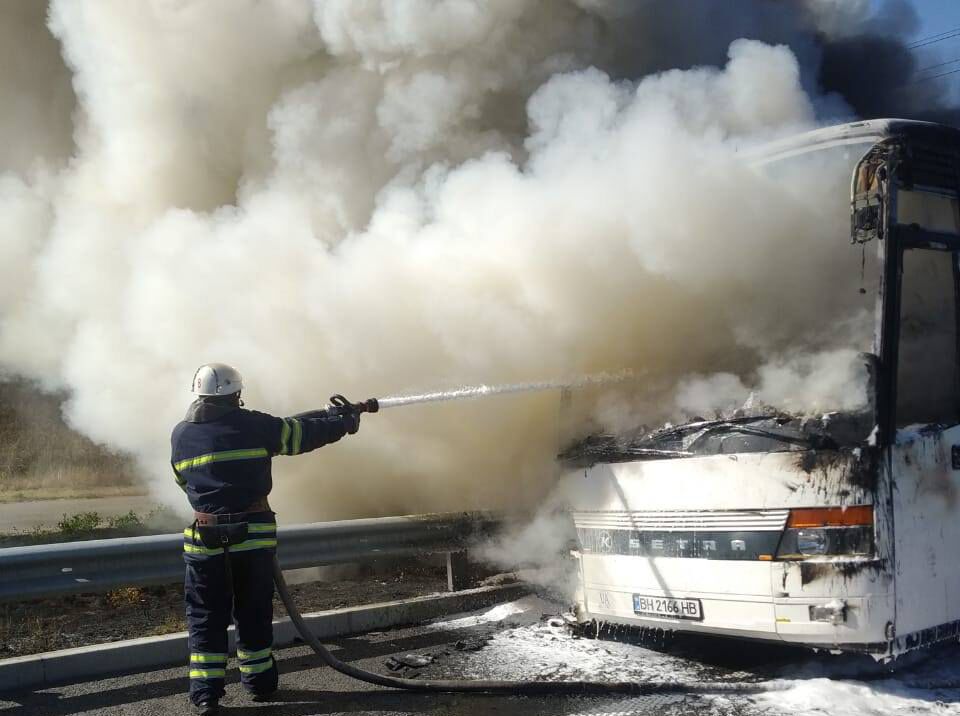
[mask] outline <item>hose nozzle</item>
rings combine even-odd
[[[353,403],[348,400],[342,395],[337,394],[330,397],[330,402],[331,406],[341,413],[347,412],[362,413],[375,413],[379,411],[379,401],[375,398],[368,399],[364,401]]]
[[[379,401],[375,398],[371,398],[354,405],[359,409],[359,412],[375,413],[379,411]]]

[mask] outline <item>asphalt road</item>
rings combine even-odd
[[[386,671],[388,659],[412,653],[433,661],[419,671],[422,678],[499,678],[564,679],[725,681],[764,678],[788,678],[789,691],[759,696],[706,696],[680,695],[637,697],[508,697],[406,693],[386,690],[354,681],[317,664],[304,646],[280,651],[281,689],[276,702],[259,704],[248,702],[237,683],[234,663],[223,712],[229,716],[310,716],[324,714],[423,714],[475,716],[486,714],[549,716],[584,714],[618,714],[776,716],[783,714],[838,714],[858,716],[898,713],[941,715],[960,713],[960,692],[947,684],[935,687],[910,685],[920,678],[938,680],[957,672],[958,648],[893,679],[874,669],[873,681],[838,679],[863,674],[864,663],[818,659],[805,652],[753,648],[730,642],[684,643],[666,648],[651,642],[647,647],[589,639],[575,639],[561,627],[541,619],[542,603],[534,603],[518,614],[501,607],[483,617],[464,617],[440,623],[337,640],[334,651],[339,657],[369,670]],[[183,666],[15,695],[0,695],[0,716],[98,714],[160,716],[192,713],[185,695],[187,683]]]
[[[486,714],[559,714],[604,713],[595,708],[612,700],[569,698],[529,698],[451,695],[427,695],[390,691],[352,680],[325,667],[317,668],[311,652],[303,647],[282,650],[278,659],[282,672],[280,701],[268,704],[251,703],[244,695],[234,674],[228,685],[223,711],[230,716],[303,716],[325,714],[460,714],[467,716]],[[187,684],[183,668],[175,668],[56,688],[0,699],[0,714],[6,716],[88,714],[113,714],[155,716],[192,713],[185,695]],[[414,652],[420,654],[447,651],[457,655],[456,642],[483,634],[483,629],[459,628],[434,630],[423,627],[337,640],[335,654],[363,668],[385,671],[387,658]],[[668,699],[642,699],[643,713],[696,713],[699,700],[672,697]],[[663,711],[662,707],[669,704],[684,707],[680,710]],[[448,670],[456,671],[453,664],[447,664]],[[642,705],[634,701],[633,708]]]
[[[28,531],[38,526],[55,527],[64,514],[69,515],[85,512],[96,512],[104,517],[123,515],[131,511],[142,515],[159,506],[156,500],[147,496],[116,496],[99,498],[42,500],[20,502],[0,503],[0,533],[9,533],[15,531]]]

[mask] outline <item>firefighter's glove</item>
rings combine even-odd
[[[347,434],[354,434],[358,431],[360,422],[360,413],[358,412],[350,411],[343,414],[341,418]]]

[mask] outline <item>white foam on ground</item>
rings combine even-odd
[[[491,639],[482,650],[452,654],[438,664],[446,678],[564,681],[569,680],[672,682],[701,682],[755,680],[758,674],[718,669],[681,656],[614,641],[575,638],[562,626],[554,626],[542,616],[561,613],[563,606],[530,595],[522,599],[433,624],[438,629],[484,627]],[[945,688],[960,683],[960,645],[897,671],[892,677],[869,682],[848,678],[857,667],[848,661],[813,655],[787,663],[770,677],[788,689],[755,695],[680,696],[680,702],[695,704],[698,713],[746,716],[886,716],[898,713],[913,716],[960,715],[960,688]],[[589,713],[597,713],[611,698],[591,699]],[[630,706],[631,699],[615,698],[617,708]],[[743,643],[730,640],[730,651],[746,648]],[[638,707],[643,703],[642,698],[635,700]]]
[[[945,693],[909,688],[897,679],[893,679],[870,683],[849,681],[834,681],[826,677],[792,682],[793,686],[787,691],[762,694],[752,698],[761,713],[787,713],[802,716],[883,716],[900,714],[940,716],[946,714],[960,714],[960,703],[949,703],[957,698],[957,690]]]
[[[515,679],[593,679],[606,681],[629,680],[675,681],[684,677],[683,659],[616,642],[574,638],[564,625],[552,625],[543,615],[559,615],[564,609],[562,605],[531,595],[487,610],[433,623],[432,628],[447,630],[486,626],[492,638],[483,650],[463,655],[456,667],[457,674],[464,678]]]
[[[460,629],[483,624],[491,624],[504,621],[508,619],[514,624],[527,623],[533,623],[539,620],[543,614],[559,614],[560,607],[556,604],[531,595],[520,599],[505,603],[499,604],[485,611],[474,612],[451,619],[436,621],[427,626],[431,628],[447,630]]]
[[[472,678],[517,679],[625,681],[675,681],[682,677],[674,664],[675,658],[643,650],[643,658],[636,658],[636,646],[588,639],[573,639],[564,627],[539,623],[505,630],[495,633],[485,649],[475,653],[463,667],[465,674]]]

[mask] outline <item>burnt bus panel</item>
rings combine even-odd
[[[892,225],[888,250],[888,295],[884,320],[884,362],[888,365],[883,438],[888,454],[889,503],[892,507],[889,550],[895,582],[896,608],[894,652],[912,649],[953,636],[960,613],[960,517],[960,471],[954,458],[955,446],[960,444],[960,369],[957,253],[960,249],[960,131],[925,125],[904,128],[903,153],[888,200]]]
[[[954,469],[952,458],[953,445],[960,445],[960,425],[944,430],[929,429],[915,432],[901,431],[899,443],[891,447],[891,467],[895,488],[893,492],[894,549],[897,611],[896,634],[901,635],[927,631],[960,620],[960,470]]]

